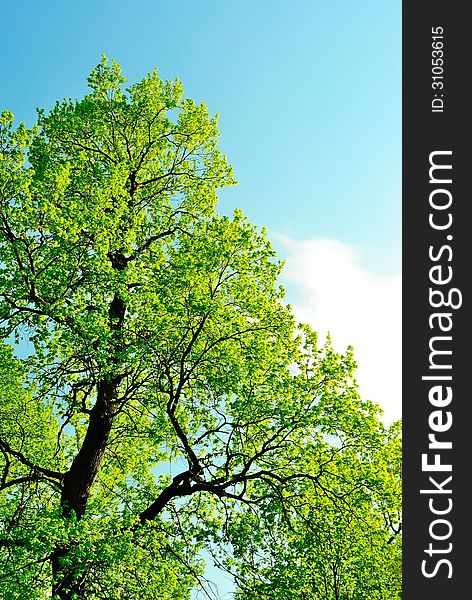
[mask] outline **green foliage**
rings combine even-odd
[[[355,363],[350,348],[343,356],[334,351],[329,340],[321,345],[310,327],[297,324],[277,282],[281,267],[264,232],[251,225],[239,210],[230,218],[216,214],[217,189],[235,183],[230,166],[217,148],[217,119],[210,117],[205,106],[184,98],[180,81],[163,82],[155,71],[127,89],[118,64],[103,59],[89,76],[90,93],[81,100],[58,102],[48,114],[40,110],[35,128],[14,127],[11,112],[2,113],[0,126],[0,320],[3,344],[0,348],[0,556],[3,599],[187,598],[203,577],[202,548],[232,556],[222,561],[237,577],[240,598],[398,598],[398,538],[391,530],[398,526],[398,431],[384,429],[375,406],[359,397],[353,377]],[[333,564],[340,568],[320,592],[322,581]]]
[[[393,425],[375,445],[371,443],[360,452],[357,444],[344,444],[328,452],[323,462],[338,482],[327,490],[318,482],[308,489],[292,488],[290,501],[284,496],[270,501],[264,508],[265,519],[260,520],[256,511],[249,507],[234,519],[226,530],[226,541],[234,548],[232,557],[220,557],[229,572],[234,572],[238,586],[236,597],[240,600],[255,600],[261,598],[269,600],[396,600],[401,598],[401,494],[400,467],[401,459],[397,425]]]

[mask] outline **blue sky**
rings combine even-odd
[[[220,210],[227,213],[240,206],[254,223],[265,226],[287,263],[285,284],[298,315],[323,332],[329,328],[342,346],[352,342],[358,353],[361,387],[385,408],[390,419],[399,416],[399,347],[401,231],[401,3],[396,0],[238,0],[182,0],[178,2],[105,0],[72,2],[22,0],[2,6],[0,110],[6,108],[31,125],[35,107],[50,107],[57,98],[82,96],[86,91],[85,78],[103,53],[119,62],[131,83],[139,79],[156,66],[164,79],[181,78],[187,97],[205,101],[212,113],[220,113],[221,146],[234,166],[239,185],[221,192]]]
[[[220,113],[221,146],[233,164],[240,185],[221,194],[223,211],[238,205],[257,223],[301,239],[321,235],[357,245],[367,266],[379,272],[398,272],[400,263],[401,21],[400,2],[391,0],[333,0],[329,3],[315,0],[245,0],[226,2],[221,0],[164,2],[158,0],[112,1],[69,3],[49,0],[40,4],[29,0],[7,4],[2,9],[0,105],[30,123],[36,106],[47,107],[57,98],[83,95],[86,76],[104,53],[120,62],[131,83],[156,66],[163,78],[181,78],[187,95],[207,103],[212,113]]]

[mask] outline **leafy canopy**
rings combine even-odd
[[[81,101],[63,100],[47,113],[40,110],[35,127],[14,127],[12,113],[2,112],[0,124],[0,318],[2,336],[0,378],[0,556],[3,599],[187,598],[194,587],[205,589],[202,548],[236,576],[239,598],[390,598],[359,593],[366,580],[366,561],[397,576],[398,543],[388,544],[393,530],[398,532],[398,476],[391,475],[396,459],[391,450],[394,433],[385,431],[375,406],[359,397],[353,377],[355,365],[351,349],[340,356],[328,341],[321,345],[311,328],[297,324],[277,282],[281,269],[264,231],[250,224],[238,209],[230,219],[216,213],[217,189],[235,183],[231,167],[217,147],[218,127],[205,106],[184,98],[180,81],[163,82],[155,71],[127,88],[118,65],[103,58],[88,79],[90,91]],[[336,577],[319,592],[323,572],[342,559],[350,595],[339,596]]]

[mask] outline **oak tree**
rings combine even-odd
[[[59,101],[49,112],[39,111],[35,127],[14,126],[12,113],[3,111],[0,122],[0,320],[2,336],[0,378],[0,551],[2,597],[12,599],[185,599],[197,585],[205,589],[202,548],[228,549],[237,523],[253,524],[254,543],[261,538],[260,552],[273,552],[257,533],[267,530],[271,511],[278,516],[277,536],[287,537],[294,509],[316,526],[324,514],[335,515],[336,501],[359,503],[366,512],[375,504],[377,482],[368,480],[365,468],[385,446],[385,431],[375,406],[359,397],[353,377],[355,365],[351,350],[340,356],[328,341],[321,345],[311,328],[297,324],[277,281],[282,267],[263,231],[250,224],[238,209],[231,218],[216,213],[217,189],[235,183],[230,165],[217,147],[218,127],[205,106],[184,98],[180,81],[161,81],[156,70],[128,88],[117,64],[103,59],[87,79],[91,91],[81,99]],[[311,506],[300,513],[300,497]],[[362,502],[351,494],[362,488]],[[275,598],[289,598],[282,587]]]

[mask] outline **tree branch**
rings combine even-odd
[[[56,479],[62,481],[64,474],[58,471],[52,470],[38,466],[24,456],[21,452],[13,450],[9,444],[9,443],[1,439],[0,440],[0,446],[4,451],[18,459],[22,464],[31,468],[35,473],[39,473],[49,478]]]

